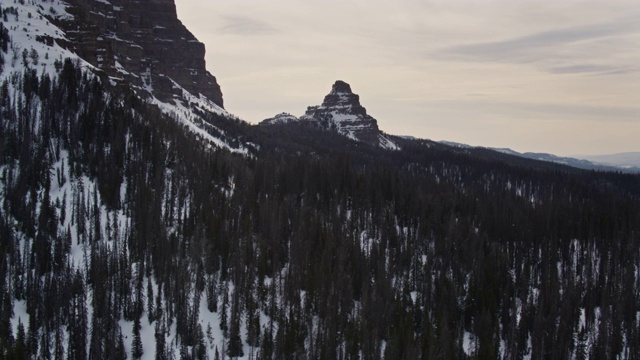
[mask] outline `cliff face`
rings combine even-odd
[[[366,110],[360,103],[359,96],[353,93],[349,84],[343,81],[339,80],[333,84],[331,92],[325,97],[321,105],[308,107],[304,115],[300,117],[300,121],[306,122],[324,129],[335,131],[354,140],[391,149],[397,149],[396,145],[384,135],[379,130],[376,119],[367,114]]]
[[[73,20],[62,21],[60,25],[67,34],[69,41],[68,46],[81,57],[107,74],[113,81],[128,83],[142,92],[149,92],[162,101],[171,101],[174,94],[179,94],[179,90],[174,86],[173,81],[194,95],[202,94],[219,106],[223,106],[222,93],[215,77],[205,69],[205,47],[178,19],[174,0],[69,0],[68,12],[73,15]]]
[[[347,137],[355,141],[392,150],[400,150],[397,144],[379,129],[376,119],[367,114],[366,110],[360,103],[359,96],[353,93],[349,84],[338,79],[333,85],[330,93],[325,96],[321,105],[309,106],[304,114],[298,118],[287,113],[282,113],[268,119],[263,120],[260,124],[265,126],[274,125],[300,124],[315,127],[327,131],[331,131]]]
[[[326,129],[335,130],[344,135],[356,140],[375,144],[378,140],[379,129],[376,120],[367,114],[365,109],[360,103],[359,96],[351,91],[350,85],[345,82],[338,80],[333,84],[331,92],[325,97],[321,105],[317,106],[310,106],[300,120],[315,122],[321,127]]]

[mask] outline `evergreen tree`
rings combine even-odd
[[[231,316],[230,321],[230,326],[229,335],[227,343],[227,355],[232,358],[235,358],[244,356],[243,346],[241,337],[240,332],[240,320],[238,312],[237,306],[233,307]]]
[[[577,338],[577,344],[575,352],[575,359],[578,360],[586,360],[588,356],[587,341],[588,339],[586,331],[584,327],[582,327],[579,332]]]
[[[140,321],[140,317],[136,316],[133,326],[133,337],[131,347],[131,353],[133,359],[140,359],[144,353],[144,351],[140,333],[141,326]]]
[[[162,321],[157,321],[155,329],[156,351],[156,360],[168,360],[167,352],[166,347],[166,341],[165,337],[164,328],[160,325]]]
[[[13,347],[12,353],[12,357],[16,359],[28,359],[30,354],[26,340],[25,329],[20,319],[18,322],[16,337]]]
[[[147,278],[147,294],[146,298],[147,304],[147,314],[149,323],[153,323],[156,319],[156,315],[154,307],[154,295],[153,288],[151,282],[151,278]]]

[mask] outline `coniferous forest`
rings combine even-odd
[[[0,359],[415,359],[635,359],[640,358],[640,175],[587,171],[510,156],[488,150],[455,148],[429,141],[395,138],[403,150],[387,151],[302,125],[258,126],[204,112],[204,119],[223,131],[228,140],[254,144],[248,156],[210,147],[173,118],[126,89],[117,88],[68,59],[59,61],[55,77],[28,67],[0,85]],[[3,37],[2,60],[10,57]]]

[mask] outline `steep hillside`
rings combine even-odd
[[[285,116],[267,126],[251,126],[234,118],[207,98],[193,94],[174,80],[180,92],[166,102],[152,92],[142,95],[137,84],[117,81],[70,49],[77,49],[74,38],[48,18],[73,20],[60,1],[19,1],[1,6],[0,45],[0,307],[0,358],[142,359],[634,359],[640,351],[640,176],[587,171],[483,149],[453,147],[429,141],[380,135],[394,145],[394,152],[364,138],[353,127],[352,137]],[[363,113],[340,83],[320,107],[310,109],[310,115]],[[35,37],[45,31],[58,39],[43,43]],[[124,6],[114,0],[99,6]]]
[[[4,35],[0,81],[8,80],[8,87],[16,86],[15,79],[27,72],[38,75],[47,74],[51,80],[58,75],[66,58],[70,59],[87,73],[98,77],[108,92],[118,93],[132,91],[140,98],[158,107],[211,146],[249,155],[253,149],[251,145],[243,142],[240,134],[234,133],[237,126],[243,126],[243,122],[224,110],[220,91],[214,77],[204,70],[204,48],[176,18],[174,1],[161,1],[151,6],[138,1],[124,1],[80,0],[67,3],[59,0],[48,1],[22,0],[9,5],[2,4],[2,23]],[[165,56],[167,51],[181,56]],[[134,25],[127,25],[124,19],[132,21]],[[134,21],[142,15],[143,20]]]

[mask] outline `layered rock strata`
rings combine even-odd
[[[221,90],[214,76],[206,70],[205,57],[205,47],[182,23],[178,18],[174,0],[68,0],[70,7],[66,10],[74,16],[70,20],[59,21],[59,25],[65,30],[68,40],[67,46],[85,60],[103,71],[116,83],[120,82],[132,85],[136,88],[153,95],[162,101],[171,101],[175,94],[179,96],[182,88],[197,96],[201,94],[223,108],[223,99]]]

